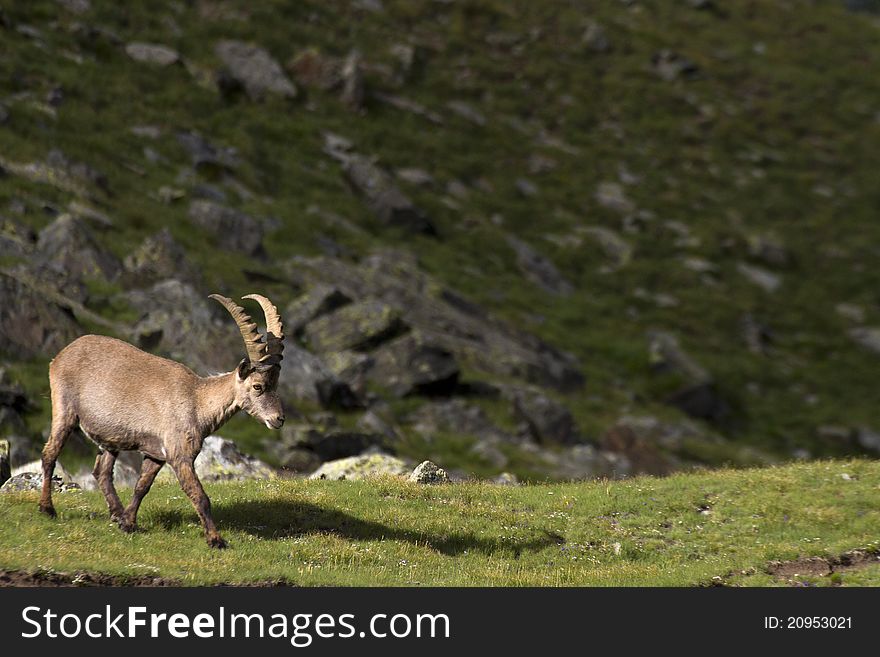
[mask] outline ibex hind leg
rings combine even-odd
[[[122,519],[119,523],[120,527],[123,531],[130,532],[138,530],[136,520],[140,504],[144,497],[149,491],[156,476],[163,466],[165,461],[159,461],[145,455],[142,465],[140,475],[134,490],[132,498],[128,506],[123,513]]]
[[[124,509],[113,484],[113,475],[114,467],[118,452],[105,450],[98,453],[93,471],[93,475],[97,482],[106,499],[111,519],[121,523],[123,518]]]
[[[42,451],[42,472],[43,476],[41,496],[39,506],[40,511],[54,518],[56,514],[52,500],[52,478],[58,457],[64,445],[76,423],[76,417],[61,406],[53,394],[53,412],[50,436]]]

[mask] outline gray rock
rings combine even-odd
[[[32,254],[36,245],[37,234],[29,227],[16,220],[0,216],[0,256],[23,256]]]
[[[423,404],[405,418],[405,422],[416,432],[427,440],[431,440],[439,433],[452,433],[495,441],[499,439],[510,440],[512,439],[493,423],[479,406],[471,404],[460,398],[432,401]]]
[[[341,71],[342,84],[341,99],[343,103],[352,109],[359,110],[363,108],[365,95],[363,70],[362,65],[362,58],[359,52],[355,50],[350,53],[343,64]]]
[[[486,116],[477,110],[467,102],[454,100],[446,103],[446,107],[451,111],[460,117],[478,126],[482,127],[486,126],[488,122]]]
[[[861,427],[856,432],[856,442],[864,449],[880,454],[880,432],[878,432],[866,427]]]
[[[778,275],[760,267],[741,262],[737,264],[737,270],[751,282],[770,294],[774,292],[782,285],[782,278]]]
[[[221,247],[233,251],[238,251],[251,256],[259,256],[264,253],[262,244],[263,234],[263,225],[253,217],[235,209],[206,200],[196,200],[191,203],[188,215],[191,222],[214,236]]]
[[[14,475],[3,484],[0,488],[0,494],[5,493],[11,493],[31,491],[39,491],[42,489],[43,475],[33,472],[25,472],[20,474]],[[53,476],[52,480],[54,493],[62,493],[80,489],[79,485],[71,482],[67,483],[62,481],[60,477]]]
[[[49,300],[42,294],[10,275],[0,272],[0,351],[15,354],[19,357],[32,357],[47,358],[53,356],[75,338],[82,334],[82,329],[66,310]]]
[[[688,381],[696,384],[708,382],[714,380],[710,373],[682,348],[677,337],[665,331],[652,330],[648,332],[649,352],[649,357],[652,367],[658,371],[672,371],[678,373]]]
[[[595,197],[597,202],[604,207],[613,210],[622,214],[629,214],[635,212],[636,208],[635,204],[627,197],[622,186],[618,183],[614,182],[603,182],[598,185]]]
[[[284,360],[280,375],[279,386],[283,396],[319,404],[325,408],[337,408],[350,409],[362,406],[358,397],[349,385],[336,374],[322,358],[313,354],[294,343],[285,345]]]
[[[113,254],[99,245],[92,232],[83,221],[68,214],[63,214],[40,232],[36,247],[35,264],[39,267],[55,273],[62,289],[66,288],[68,283],[76,284],[85,279],[102,279],[106,281],[114,281],[122,271],[121,263]]]
[[[450,394],[455,388],[458,382],[460,370],[454,355],[442,345],[433,342],[420,333],[411,333],[391,341],[374,352],[374,361],[366,373],[367,377],[392,391],[396,395],[402,397],[414,394],[430,395],[435,394]]]
[[[590,21],[587,26],[581,39],[586,48],[596,53],[605,53],[611,51],[611,42],[606,33],[605,29],[598,23],[594,21]]]
[[[519,480],[515,474],[507,472],[503,472],[498,475],[490,480],[493,483],[500,485],[519,485]]]
[[[13,468],[10,474],[14,477],[20,475],[29,473],[42,475],[42,463],[41,459],[37,459]],[[55,469],[53,473],[53,479],[57,479],[66,484],[74,481],[72,476],[63,466],[60,462],[56,462]]]
[[[287,77],[279,63],[264,49],[254,44],[228,40],[219,42],[214,51],[224,64],[233,78],[240,83],[252,100],[260,100],[268,94],[275,94],[288,98],[295,98],[297,94],[296,87]]]
[[[870,351],[880,354],[880,327],[859,327],[848,330],[848,335],[859,345]]]
[[[139,62],[154,64],[160,66],[168,66],[180,62],[180,56],[177,51],[165,45],[139,42],[133,42],[125,45],[125,51],[128,56]]]
[[[80,15],[88,12],[91,8],[90,0],[56,0],[56,2],[66,10],[72,13]]]
[[[117,458],[114,467],[114,475],[113,477],[114,487],[118,489],[133,488],[136,484],[139,478],[139,468],[135,468],[131,464],[124,462],[121,458]],[[91,469],[86,468],[73,476],[72,480],[84,490],[99,490],[98,483],[92,473]]]
[[[676,337],[664,331],[653,330],[648,332],[650,362],[653,369],[660,373],[674,373],[684,381],[684,385],[665,399],[665,403],[678,408],[693,417],[714,421],[721,420],[729,414],[730,408],[726,401],[721,397],[711,373],[682,349]]]
[[[428,218],[394,183],[390,175],[366,157],[356,154],[350,154],[345,157],[343,168],[346,179],[354,190],[364,198],[368,206],[383,225],[403,228],[414,233],[437,234],[433,224]]]
[[[516,418],[524,423],[531,438],[540,444],[576,444],[584,441],[570,411],[562,404],[535,390],[516,389],[506,388],[505,392],[511,399],[513,413]]]
[[[334,428],[323,430],[315,426],[298,424],[285,426],[282,431],[282,438],[279,447],[283,449],[304,449],[316,455],[320,461],[329,461],[347,457],[359,455],[371,448],[379,448],[384,450],[387,446],[385,439],[382,435],[373,433],[365,433]]]
[[[427,484],[432,484],[449,483],[450,479],[446,471],[430,461],[424,461],[417,466],[412,472],[407,479],[410,483]]]
[[[570,295],[574,290],[572,284],[565,279],[553,263],[547,258],[539,253],[527,243],[512,236],[507,236],[507,241],[516,254],[517,266],[529,281],[546,291],[556,295],[565,296]]]
[[[525,178],[517,178],[515,181],[515,186],[518,192],[523,196],[529,198],[538,195],[539,189],[535,183]]]
[[[310,321],[334,311],[353,301],[338,289],[330,285],[320,284],[311,288],[304,294],[292,301],[285,310],[284,317],[285,328],[288,334],[299,335]]]
[[[310,479],[355,480],[385,476],[402,477],[410,474],[410,466],[402,459],[385,454],[375,453],[371,454],[350,457],[325,463],[308,477]]]
[[[590,226],[582,229],[582,232],[595,239],[606,255],[614,261],[614,265],[618,268],[624,266],[629,263],[632,258],[633,248],[629,243],[622,238],[614,231],[604,227],[598,226]]]
[[[222,173],[234,171],[240,164],[240,158],[236,149],[229,147],[222,147],[207,141],[200,133],[193,131],[181,131],[176,134],[177,143],[190,155],[192,163],[196,170],[203,173],[212,173],[217,172]]]
[[[652,63],[655,71],[664,81],[672,81],[681,78],[689,79],[697,76],[699,70],[695,63],[683,56],[675,52],[668,50],[663,50],[656,53],[652,56]]]
[[[331,313],[317,318],[306,326],[303,337],[310,348],[320,353],[352,349],[363,351],[369,350],[398,335],[407,328],[401,317],[401,313],[394,308],[376,299],[369,299],[343,306]]]
[[[131,290],[121,295],[120,299],[143,314],[132,330],[132,341],[139,347],[176,360],[192,368],[201,374],[229,371],[236,366],[243,353],[243,346],[240,335],[233,321],[223,309],[189,284],[175,279],[170,279],[146,288]]]
[[[183,281],[197,288],[201,286],[202,281],[199,269],[190,261],[183,248],[172,236],[167,227],[146,239],[132,252],[126,257],[123,263],[126,273],[126,279],[134,286],[142,287],[173,278]]]
[[[555,349],[535,336],[521,331],[498,319],[425,273],[412,256],[400,251],[378,251],[356,265],[331,258],[295,258],[287,264],[288,273],[308,285],[322,283],[334,286],[351,299],[379,299],[388,305],[401,311],[404,321],[432,342],[449,350],[458,362],[500,377],[512,377],[564,390],[576,389],[584,383],[579,365],[573,356]]]
[[[273,468],[260,460],[242,453],[233,441],[217,436],[208,436],[203,443],[202,449],[196,458],[195,465],[196,473],[202,482],[259,480],[274,478],[276,474]],[[170,468],[163,468],[156,480],[162,482],[177,481]]]

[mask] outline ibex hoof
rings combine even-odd
[[[206,538],[209,547],[217,549],[224,549],[228,547],[227,542],[219,535],[213,535]]]
[[[56,518],[57,514],[54,508],[51,504],[49,505],[40,504],[39,507],[40,512],[52,518]]]
[[[120,530],[126,533],[132,533],[137,532],[138,528],[136,524],[132,522],[129,522],[123,519],[117,520]]]

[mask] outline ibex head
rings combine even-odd
[[[277,390],[283,347],[283,327],[277,309],[266,297],[255,294],[246,295],[243,299],[252,299],[261,305],[266,321],[266,336],[264,341],[257,330],[257,326],[245,312],[243,308],[228,298],[217,294],[213,294],[209,296],[222,304],[230,313],[238,326],[245,344],[247,357],[241,360],[236,370],[235,377],[236,405],[271,429],[280,429],[284,422],[284,412]]]

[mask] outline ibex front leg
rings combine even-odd
[[[228,546],[218,532],[211,515],[211,506],[210,501],[201,484],[194,470],[194,459],[178,459],[169,463],[176,475],[182,488],[193,504],[200,518],[208,545],[214,548],[224,548]]]

